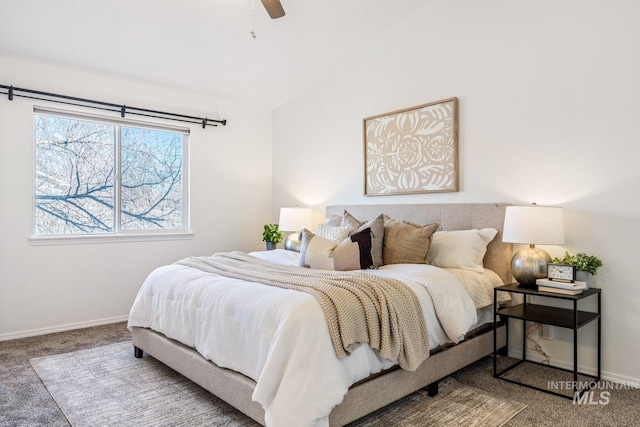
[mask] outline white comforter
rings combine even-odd
[[[334,406],[340,403],[351,385],[373,373],[391,367],[392,363],[379,357],[367,344],[360,345],[348,358],[336,358],[322,310],[314,298],[305,293],[222,277],[184,266],[168,265],[157,269],[150,274],[140,289],[130,313],[129,326],[150,328],[197,350],[201,355],[222,367],[237,371],[253,379],[257,384],[252,398],[265,409],[265,419],[268,426],[328,426],[328,415]],[[458,280],[444,270],[428,265],[397,264],[383,267],[369,273],[398,278],[412,288],[419,298],[427,324],[431,349],[446,342],[459,342],[476,322],[476,311],[473,303]],[[291,253],[272,251],[268,255],[259,253],[253,255],[285,264],[292,264]]]

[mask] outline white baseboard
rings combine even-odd
[[[636,388],[640,388],[640,379],[629,377],[606,371],[601,371],[601,379],[607,381],[623,384]],[[551,358],[550,361],[551,366],[557,367],[570,370],[573,370],[573,364],[570,362]],[[578,365],[578,371],[582,373],[595,376],[597,373],[597,367]],[[531,351],[527,351],[527,360],[538,362],[542,362],[545,360],[542,356]],[[509,349],[509,357],[520,358],[522,357],[522,351],[518,350],[513,350]]]
[[[68,331],[96,326],[121,322],[129,320],[127,315],[116,317],[96,320],[76,323],[36,329],[12,333],[0,334],[0,342],[5,341],[36,336]]]

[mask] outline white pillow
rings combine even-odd
[[[443,268],[457,268],[469,270],[481,273],[484,271],[483,260],[487,246],[497,234],[497,230],[492,228],[487,228],[479,230],[475,229],[467,230],[445,231],[438,231],[433,234],[431,245],[429,251],[429,260],[432,265]]]
[[[351,229],[349,226],[332,226],[324,224],[318,224],[314,234],[325,239],[338,243],[342,242],[345,238],[349,236]]]

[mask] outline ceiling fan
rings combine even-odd
[[[274,19],[282,17],[286,14],[280,1],[281,0],[261,0],[261,1],[268,13],[271,18]]]

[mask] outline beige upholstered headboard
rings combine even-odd
[[[513,279],[510,270],[510,262],[513,254],[512,244],[502,242],[502,234],[506,204],[494,203],[472,203],[467,204],[396,204],[374,205],[344,205],[326,206],[326,216],[337,215],[342,215],[345,209],[355,217],[361,220],[369,219],[383,213],[393,218],[402,219],[422,225],[438,222],[443,230],[457,230],[491,228],[497,229],[498,233],[492,242],[488,245],[486,254],[484,258],[484,266],[496,272],[502,279],[504,283],[511,283]]]

